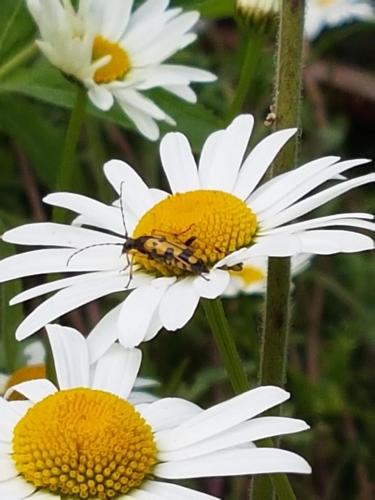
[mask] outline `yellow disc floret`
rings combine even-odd
[[[243,201],[231,194],[222,191],[208,190],[198,190],[184,193],[178,193],[163,200],[146,212],[137,224],[132,237],[151,236],[158,238],[163,238],[168,242],[173,243],[174,248],[183,250],[187,245],[195,258],[199,259],[208,267],[212,266],[228,254],[241,248],[249,245],[257,229],[257,223],[256,216]],[[147,271],[163,275],[180,275],[187,272],[169,263],[154,259],[137,251],[132,251],[134,262]]]
[[[245,289],[251,285],[261,282],[265,279],[265,275],[261,268],[249,265],[244,265],[241,270],[230,270],[230,274],[234,277],[240,279]]]
[[[108,40],[100,36],[96,36],[93,45],[92,56],[93,62],[105,56],[111,56],[111,59],[108,63],[96,70],[94,77],[94,81],[99,84],[113,82],[111,81],[122,79],[127,74],[131,67],[130,60],[127,53],[119,44],[111,42]]]
[[[13,460],[18,471],[26,480],[35,486],[70,498],[85,499],[90,498],[111,499],[138,487],[152,471],[156,461],[156,449],[151,428],[131,404],[112,394],[102,391],[83,388],[76,388],[57,392],[34,405],[19,422],[14,429],[13,444]]]

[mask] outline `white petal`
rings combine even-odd
[[[0,452],[2,455],[5,454],[11,454],[13,449],[12,443],[10,442],[4,442],[0,441]]]
[[[299,232],[303,230],[313,229],[322,227],[337,226],[341,225],[351,227],[357,227],[374,231],[375,227],[374,224],[368,221],[375,219],[371,214],[361,213],[345,213],[343,214],[337,214],[321,217],[279,227],[275,229],[273,228],[268,231],[266,230],[261,232],[262,235],[271,234],[275,235],[275,234]]]
[[[124,0],[111,0],[111,5],[108,9],[108,0],[96,0],[91,3],[96,20],[100,23],[99,28],[101,35],[113,41],[118,41],[118,40],[127,28],[133,4],[133,0],[128,0],[124,2]]]
[[[42,400],[49,395],[54,394],[57,390],[55,386],[49,380],[45,379],[37,379],[35,380],[31,380],[20,383],[13,386],[7,390],[4,397],[8,398],[14,392],[18,392],[23,395],[32,402],[36,403]]]
[[[149,492],[159,495],[161,499],[166,500],[220,500],[216,497],[203,493],[178,485],[172,483],[168,483],[156,481],[149,481],[142,484],[142,488]]]
[[[113,344],[109,350],[100,358],[95,367],[94,376],[92,387],[101,390],[110,392],[117,395],[122,398],[127,399],[133,387],[141,364],[142,354],[139,349],[126,349],[118,344]]]
[[[213,154],[206,156],[206,151],[201,163],[203,170],[210,173],[209,177],[205,176],[204,188],[221,190],[227,192],[231,192],[237,179],[238,174],[250,137],[253,128],[254,120],[253,115],[240,115],[218,136],[219,140],[215,141]],[[211,166],[203,165],[207,160],[211,162]]]
[[[152,194],[142,178],[138,175],[134,169],[124,162],[119,160],[110,160],[104,164],[104,172],[107,178],[112,185],[116,192],[120,195],[122,190],[123,200],[131,209],[133,213],[140,217],[155,204]]]
[[[18,476],[19,474],[15,466],[15,463],[10,456],[3,456],[1,457],[0,458],[0,482],[5,481]]]
[[[228,285],[230,280],[230,275],[228,271],[219,269],[214,269],[210,271],[210,273],[205,280],[206,275],[198,277],[194,279],[194,285],[197,291],[201,297],[212,299],[216,298],[224,292]]]
[[[120,209],[116,207],[106,205],[98,201],[85,196],[72,193],[51,193],[42,199],[45,203],[60,207],[65,208],[79,214],[87,216],[96,226],[118,234],[122,236],[124,235],[124,228]]]
[[[109,276],[113,276],[113,271],[108,272],[103,271],[86,273],[67,278],[57,280],[33,287],[18,294],[11,299],[9,303],[11,306],[51,292],[77,285],[91,281],[94,285],[96,280],[97,281]]]
[[[109,90],[103,86],[95,85],[88,90],[88,95],[93,104],[98,108],[103,111],[107,111],[113,106],[114,100],[113,96]]]
[[[18,477],[10,479],[6,481],[0,481],[0,497],[4,499],[11,500],[21,500],[25,499],[35,491],[36,487],[26,481],[22,476],[18,476]]]
[[[5,398],[0,397],[0,439],[7,442],[12,440],[13,428],[17,424],[20,417],[16,410],[12,407],[10,403],[4,399]]]
[[[256,213],[260,213],[268,207],[291,192],[293,192],[296,187],[305,182],[306,179],[318,174],[339,161],[341,157],[332,156],[317,159],[309,162],[295,169],[279,175],[269,180],[256,189],[247,200],[248,204]]]
[[[136,289],[130,293],[123,303],[118,320],[119,340],[122,345],[129,348],[134,347],[143,341],[150,325],[154,313],[158,307],[165,290],[163,287],[157,288],[150,285],[146,285]]]
[[[138,130],[142,134],[147,138],[152,141],[156,141],[159,137],[160,133],[159,128],[154,119],[146,113],[138,108],[129,104],[129,102],[116,96],[119,104],[125,114],[127,114],[130,119],[135,125]]]
[[[168,288],[161,300],[159,308],[159,314],[163,325],[167,330],[174,331],[183,327],[192,317],[199,301],[199,295],[193,283],[193,280],[188,278],[183,278]]]
[[[235,195],[241,199],[245,200],[257,185],[274,159],[285,144],[297,131],[297,129],[286,129],[274,133],[264,139],[254,147],[246,159],[239,174],[233,193]]]
[[[204,144],[202,150],[200,157],[198,170],[199,174],[200,182],[202,188],[206,188],[210,183],[215,174],[215,163],[216,151],[217,151],[225,133],[225,130],[219,130],[209,135]]]
[[[272,234],[265,236],[260,236],[257,238],[257,242],[250,247],[241,249],[227,256],[217,264],[221,266],[224,265],[231,266],[245,262],[255,257],[285,257],[295,255],[303,252],[301,241],[299,237],[294,234],[285,235],[285,234],[272,236]]]
[[[156,120],[163,120],[168,122],[171,124],[175,124],[174,120],[172,119],[157,105],[152,100],[136,90],[134,89],[127,88],[123,89],[118,89],[115,94],[117,99],[123,104],[127,104],[132,107],[137,109],[143,113]]]
[[[168,179],[169,184],[173,193],[190,191],[199,189],[199,181],[196,164],[188,141],[184,135],[180,133],[168,133],[162,140],[160,146],[160,155],[164,170]]]
[[[304,232],[297,236],[299,236],[302,246],[302,251],[305,253],[312,253],[328,255],[340,252],[347,253],[357,252],[374,249],[374,240],[367,236],[350,231],[330,230],[313,230]]]
[[[64,327],[54,324],[49,324],[46,328],[53,355],[54,363],[58,382],[60,389],[65,389],[77,387],[89,387],[89,363],[88,350],[85,339],[81,333],[74,329],[69,327]]]
[[[134,58],[137,62],[137,66],[144,66],[150,64],[156,64],[162,62],[172,55],[178,50],[180,50],[191,43],[196,39],[196,35],[190,33],[186,34],[186,33],[197,21],[199,17],[198,12],[190,11],[192,12],[187,12],[173,19],[165,25],[162,34],[158,37],[157,42],[146,46],[142,49],[134,54]]]
[[[168,479],[176,479],[218,476],[245,475],[253,474],[274,473],[310,473],[311,469],[307,462],[301,457],[293,453],[283,450],[270,448],[248,449],[239,449],[219,451],[209,455],[188,460],[182,460],[175,462],[165,463],[157,465],[153,473],[157,476]]]
[[[58,272],[66,270],[66,264],[72,253],[71,249],[47,249],[42,250],[36,250],[10,256],[0,261],[0,280],[1,282],[14,279],[21,277],[31,276],[37,274],[42,274]]]
[[[100,283],[96,283],[94,287],[91,282],[85,283],[59,291],[53,296],[45,301],[39,306],[31,312],[19,326],[16,332],[16,339],[22,340],[57,318],[70,311],[94,300],[109,294],[125,290],[126,277],[121,276],[114,276],[103,279]]]
[[[375,182],[375,174],[370,174],[362,176],[346,181],[342,182],[334,186],[324,190],[301,201],[292,205],[273,217],[272,226],[275,227],[279,226],[305,214],[335,198],[355,188],[368,183]]]
[[[34,500],[60,500],[55,494],[47,493],[49,492],[45,491],[40,490],[35,492],[27,499]]]
[[[191,446],[172,451],[159,453],[159,457],[160,461],[172,461],[184,459],[188,459],[214,452],[220,450],[227,449],[244,444],[248,445],[257,440],[270,437],[304,431],[310,428],[304,421],[291,418],[279,417],[259,417],[238,425],[227,431],[219,434],[209,439],[204,440]]]
[[[2,240],[16,244],[40,246],[56,246],[77,248],[102,243],[122,243],[124,239],[118,237],[89,229],[54,223],[34,223],[17,227],[4,233],[2,237]]]
[[[176,426],[202,412],[201,408],[192,402],[178,398],[164,398],[144,407],[141,411],[143,416],[151,426],[154,433],[162,431]]]
[[[149,492],[145,491],[142,489],[138,489],[136,490],[132,490],[131,494],[122,495],[117,498],[120,500],[165,500],[159,496]]]
[[[193,89],[188,86],[180,85],[165,85],[164,88],[167,91],[188,102],[193,104],[197,102],[197,96]]]
[[[229,400],[214,406],[176,428],[159,435],[159,444],[158,448],[162,451],[174,450],[186,446],[190,445],[218,434],[279,404],[289,398],[289,393],[280,388],[271,386],[264,386],[248,391]]]
[[[95,363],[111,346],[118,338],[118,331],[117,327],[119,315],[122,305],[121,303],[112,309],[96,324],[87,337],[87,346],[89,354],[90,364]]]
[[[273,222],[275,215],[283,211],[287,207],[291,205],[313,190],[332,178],[336,175],[347,170],[368,162],[368,160],[358,159],[360,160],[353,160],[337,163],[320,170],[316,173],[312,175],[300,178],[300,183],[294,186],[294,188],[277,199],[273,199],[268,208],[259,213],[258,218],[262,226],[268,226],[267,221],[271,222],[269,227],[273,227]],[[255,210],[254,206],[252,205],[253,210]]]

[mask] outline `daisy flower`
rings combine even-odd
[[[309,0],[307,3],[307,9],[305,23],[305,32],[308,39],[315,39],[325,27],[332,27],[355,20],[359,20],[374,19],[374,10],[372,5],[366,0]]]
[[[281,0],[237,0],[236,5],[238,12],[247,18],[252,19],[259,21],[269,17],[273,17],[280,12],[280,4]]]
[[[6,390],[11,386],[23,381],[41,378],[45,378],[46,374],[45,358],[46,354],[44,346],[42,342],[38,340],[29,343],[23,350],[23,356],[25,360],[24,366],[21,367],[8,374],[4,373],[0,373],[0,395],[3,395]]]
[[[156,500],[177,499],[214,499],[214,497],[165,481],[210,476],[227,476],[282,472],[309,473],[310,468],[306,461],[292,452],[270,448],[257,448],[253,442],[260,439],[298,432],[309,429],[305,421],[283,417],[259,417],[261,413],[289,399],[289,394],[281,388],[271,386],[259,387],[205,410],[186,400],[175,398],[166,398],[150,403],[133,403],[131,393],[141,362],[141,350],[135,349],[129,350],[115,343],[94,366],[90,366],[86,340],[75,330],[50,324],[47,328],[55,363],[58,387],[45,379],[30,381],[16,385],[8,391],[7,396],[16,390],[24,395],[27,401],[13,402],[0,398],[0,494],[3,498],[32,499],[58,499],[67,498]]]
[[[68,209],[79,215],[72,226],[48,223],[30,224],[5,232],[3,240],[14,244],[46,247],[9,257],[0,262],[0,281],[41,274],[65,272],[78,274],[32,288],[14,297],[10,303],[15,304],[51,292],[57,292],[31,312],[17,329],[16,337],[21,340],[62,315],[91,301],[112,293],[130,291],[124,301],[102,319],[109,334],[102,336],[96,327],[89,338],[98,357],[118,338],[125,347],[132,347],[153,338],[162,327],[172,331],[181,328],[190,320],[201,298],[213,299],[223,294],[230,282],[230,272],[253,257],[279,257],[303,254],[328,254],[363,251],[374,248],[374,241],[357,230],[374,230],[373,216],[365,213],[344,213],[295,222],[314,209],[354,188],[375,181],[374,173],[343,181],[340,174],[369,161],[364,159],[343,161],[333,156],[319,158],[260,185],[260,181],[284,144],[296,133],[296,128],[278,131],[265,138],[246,155],[246,150],[253,126],[253,116],[241,115],[227,129],[218,131],[209,136],[203,148],[198,168],[186,137],[179,133],[169,133],[162,140],[159,152],[172,193],[147,187],[139,175],[127,164],[119,160],[111,160],[103,167],[106,176],[121,199],[109,206],[82,195],[70,193],[55,193],[43,198],[46,203]],[[332,185],[310,194],[331,179]],[[130,236],[125,235],[124,223]]]
[[[142,92],[157,87],[161,87],[189,102],[196,102],[196,95],[190,86],[190,82],[208,82],[217,79],[212,73],[187,66],[164,64],[168,58],[194,41],[197,36],[189,31],[199,19],[199,13],[194,11],[185,13],[179,8],[168,9],[169,0],[147,0],[133,12],[133,0],[80,0],[77,9],[73,7],[70,0],[27,0],[28,7],[39,28],[41,38],[37,42],[38,46],[51,63],[69,77],[75,79],[87,88],[89,98],[95,106],[104,111],[110,110],[115,100],[125,113],[143,135],[152,140],[159,138],[159,130],[156,121],[162,120],[174,125],[175,121]]]
[[[267,257],[256,257],[243,263],[242,269],[237,270],[229,269],[230,279],[227,289],[223,292],[223,296],[230,297],[234,297],[241,293],[250,294],[260,294],[265,293],[266,288],[268,261]],[[309,266],[311,259],[311,255],[300,254],[291,258],[291,271],[293,276],[298,274],[305,270]]]

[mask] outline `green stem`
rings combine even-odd
[[[4,63],[0,68],[0,79],[3,79],[4,77],[33,56],[37,51],[37,45],[33,42],[25,47],[9,60]]]
[[[203,299],[202,301],[206,316],[214,337],[235,394],[239,394],[249,389],[249,385],[248,379],[234,341],[223,307],[222,302],[218,299]]]
[[[276,111],[275,130],[298,126],[300,117],[300,107],[303,53],[303,24],[305,5],[305,0],[282,0],[279,25],[277,65],[277,71],[275,87],[275,105]],[[262,334],[262,344],[260,364],[259,382],[263,385],[272,384],[280,386],[284,385],[285,379],[290,323],[290,258],[269,258],[264,326]],[[273,165],[271,176],[275,176],[287,171],[295,166],[298,152],[298,136],[288,143],[279,154]],[[271,475],[272,484],[279,500],[294,500],[295,496],[287,478],[284,474]],[[256,477],[253,482],[252,500],[272,500],[273,496],[268,493],[265,497],[264,486]]]
[[[263,36],[259,33],[255,31],[250,31],[246,34],[245,41],[245,47],[244,58],[241,67],[240,79],[232,102],[229,108],[226,119],[229,124],[242,110],[250,88],[250,84],[255,73],[255,68],[259,61],[259,57],[262,45],[263,45]]]
[[[79,86],[77,92],[76,99],[73,110],[71,114],[66,134],[65,141],[60,168],[58,175],[56,186],[56,191],[65,191],[70,189],[73,183],[73,180],[75,164],[74,158],[83,120],[87,98],[87,90],[83,87]],[[53,211],[53,220],[56,222],[65,222],[65,215],[63,210],[56,206]]]

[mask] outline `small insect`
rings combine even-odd
[[[135,250],[153,260],[165,264],[167,267],[179,269],[195,275],[199,275],[210,272],[204,261],[194,255],[194,249],[191,248],[191,244],[195,241],[196,237],[191,237],[184,242],[179,239],[177,234],[173,234],[172,238],[168,238],[168,234],[156,231],[153,231],[151,235],[147,235],[136,238],[127,237],[123,246],[123,253],[128,253],[133,250]]]
[[[124,269],[130,268],[129,275],[129,281],[126,287],[127,289],[132,279],[132,275],[133,262],[129,257],[129,253],[135,251],[140,253],[153,261],[163,263],[166,267],[178,269],[194,275],[201,275],[204,279],[208,279],[202,274],[210,272],[204,261],[194,255],[194,249],[190,246],[197,238],[193,236],[184,241],[180,240],[180,236],[191,228],[190,227],[181,233],[171,235],[154,229],[150,235],[145,235],[135,238],[129,237],[124,215],[123,198],[123,183],[121,183],[120,194],[120,205],[123,223],[125,232],[124,236],[125,240],[124,243],[101,243],[92,245],[79,249],[68,258],[66,265],[68,266],[74,257],[88,248],[111,245],[116,246],[122,246],[122,255],[126,254],[127,264]]]

